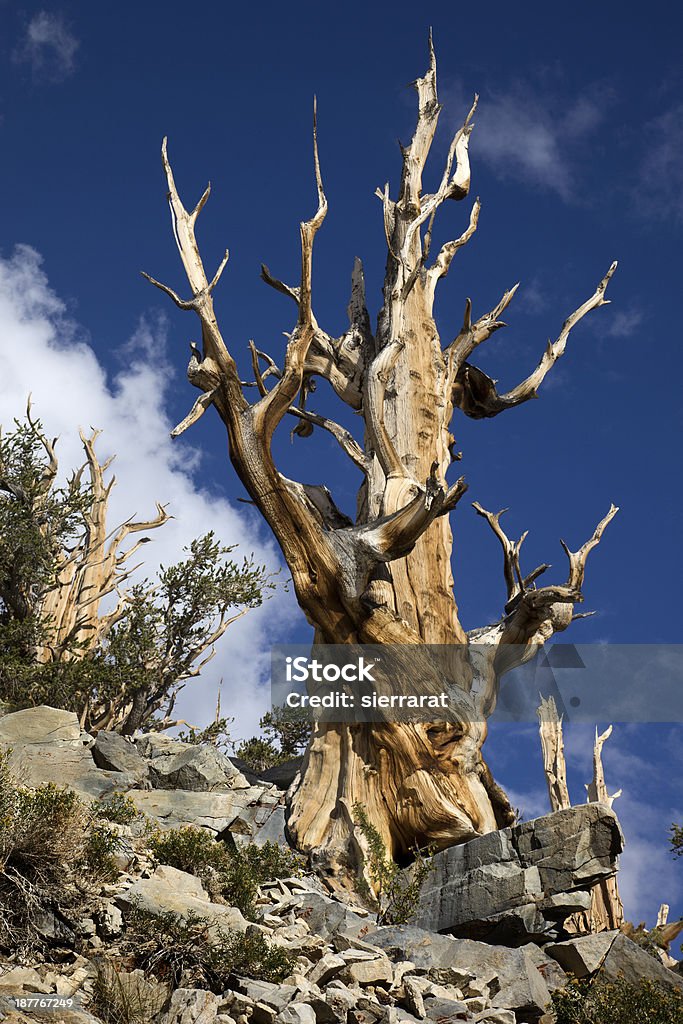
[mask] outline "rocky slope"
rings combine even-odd
[[[38,924],[44,943],[40,957],[8,952],[0,965],[0,1019],[9,1024],[40,1020],[66,1024],[97,1024],[108,1016],[88,1008],[103,964],[126,964],[119,958],[131,910],[142,910],[162,923],[170,913],[186,921],[198,916],[207,922],[206,943],[223,929],[245,935],[258,934],[292,955],[292,972],[279,983],[235,975],[221,993],[189,986],[166,992],[155,979],[125,968],[116,972],[116,985],[145,996],[146,1011],[132,1019],[158,1024],[373,1024],[476,1022],[483,1024],[534,1024],[551,1020],[547,1012],[552,991],[567,984],[567,972],[585,979],[601,968],[608,977],[651,978],[668,987],[681,985],[683,979],[618,931],[571,938],[564,928],[569,916],[588,907],[590,886],[615,873],[624,840],[614,813],[606,806],[590,803],[487,835],[437,855],[411,925],[377,927],[375,915],[362,906],[339,902],[312,873],[262,883],[257,894],[255,921],[249,922],[238,909],[211,895],[199,877],[155,861],[134,825],[118,824],[117,878],[102,885],[87,910],[74,920],[46,908]],[[188,825],[199,826],[218,841],[241,846],[269,841],[284,844],[284,792],[263,778],[248,777],[211,745],[192,746],[159,734],[138,735],[133,741],[102,732],[95,738],[82,733],[75,715],[43,706],[0,716],[0,748],[10,749],[14,775],[28,788],[50,781],[74,789],[85,802],[125,792],[161,831]]]

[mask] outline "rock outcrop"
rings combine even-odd
[[[411,925],[378,926],[374,914],[326,890],[325,881],[312,873],[261,883],[255,899],[256,914],[253,921],[209,891],[197,876],[156,862],[133,825],[112,825],[120,841],[114,857],[119,876],[103,885],[90,910],[72,918],[49,906],[35,912],[34,925],[44,941],[44,959],[0,961],[0,1021],[19,1024],[45,1019],[26,1007],[26,996],[73,1000],[49,1019],[67,1024],[101,1024],[92,998],[103,968],[115,958],[133,910],[141,910],[161,927],[169,914],[182,921],[201,920],[206,949],[217,949],[227,932],[242,939],[261,937],[295,957],[293,970],[281,983],[234,974],[227,989],[212,991],[194,986],[189,976],[171,992],[162,980],[120,964],[113,975],[116,985],[147,997],[149,1024],[508,1024],[547,1024],[552,992],[566,985],[569,975],[588,980],[600,972],[609,979],[652,980],[670,989],[682,986],[683,979],[618,931],[572,937],[562,926],[570,914],[588,907],[591,885],[616,873],[623,840],[617,819],[608,806],[590,803],[485,835],[435,855]],[[209,745],[186,744],[158,732],[129,738],[102,732],[95,738],[81,732],[76,715],[44,707],[0,715],[0,747],[12,749],[12,765],[28,787],[49,781],[69,786],[87,801],[122,792],[162,830],[188,825],[200,827],[216,840],[240,846],[272,840],[284,844],[284,790],[295,764],[266,780]]]
[[[561,811],[483,836],[439,853],[433,859],[434,868],[423,887],[415,922],[419,927],[464,937],[522,944],[529,941],[547,941],[561,934],[562,922],[569,916],[590,906],[590,889],[595,883],[616,873],[619,855],[623,848],[623,836],[616,816],[610,808],[601,804],[586,804]]]

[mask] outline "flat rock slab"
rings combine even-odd
[[[531,938],[547,938],[555,934],[562,921],[585,904],[585,893],[595,882],[615,874],[623,844],[623,837],[616,815],[608,806],[596,803],[577,806],[478,837],[466,843],[446,849],[433,857],[434,868],[424,883],[415,920],[417,926],[462,937],[522,943]]]
[[[9,746],[16,744],[50,743],[56,741],[80,742],[81,731],[77,715],[72,712],[52,708],[48,706],[37,706],[7,714],[0,718],[0,743]]]
[[[148,790],[132,789],[127,793],[138,809],[157,822],[161,829],[166,830],[191,825],[208,829],[217,834],[233,828],[239,833],[251,835],[259,812],[272,811],[278,799],[278,795],[273,796],[261,787],[250,788],[224,792],[200,792],[176,790]]]
[[[637,984],[644,979],[672,988],[683,990],[683,976],[669,969],[626,936],[618,932],[602,965],[603,975],[610,980],[615,980],[621,975],[629,982]]]
[[[116,903],[123,910],[139,909],[157,916],[170,912],[184,918],[193,915],[206,918],[211,925],[225,930],[246,931],[247,923],[240,911],[235,908],[211,902],[199,879],[189,874],[167,866],[159,866],[150,878],[139,880],[116,897]]]
[[[526,947],[511,948],[431,933],[415,926],[379,927],[368,932],[363,939],[367,943],[383,949],[394,958],[412,962],[419,969],[450,968],[471,972],[481,982],[489,984],[491,992],[492,1007],[516,1011],[520,1020],[536,1020],[546,1009],[550,1001],[550,992],[542,972],[544,964],[542,951],[534,950],[533,955]],[[546,958],[554,971],[556,965]]]
[[[52,743],[34,743],[17,745],[11,749],[10,764],[13,772],[23,785],[35,787],[52,782],[61,787],[72,788],[85,803],[98,799],[103,799],[118,791],[124,791],[140,781],[126,773],[105,771],[96,767],[88,749],[83,746],[75,746],[72,742],[60,740]]]
[[[550,957],[557,961],[564,971],[578,978],[585,978],[591,975],[600,968],[615,939],[620,933],[615,930],[580,936],[560,943],[548,944],[544,947],[544,952]]]

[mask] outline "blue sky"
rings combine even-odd
[[[621,263],[608,291],[613,304],[592,314],[572,335],[566,356],[547,379],[539,400],[491,421],[455,420],[471,498],[490,508],[509,506],[509,532],[531,531],[524,548],[528,566],[553,561],[560,580],[566,570],[558,537],[579,545],[614,500],[622,508],[588,565],[585,608],[599,612],[562,637],[580,642],[681,642],[679,583],[681,346],[679,339],[680,250],[683,243],[683,94],[680,62],[682,17],[670,4],[616,5],[489,4],[472,7],[345,4],[326,12],[314,4],[184,5],[0,3],[0,252],[5,301],[0,310],[5,369],[0,382],[0,422],[19,412],[29,388],[46,423],[63,434],[64,459],[77,456],[68,435],[82,422],[106,427],[101,443],[119,451],[119,506],[126,515],[154,499],[175,501],[175,533],[155,548],[162,559],[209,522],[275,564],[278,555],[245,506],[226,458],[224,430],[210,416],[171,449],[166,434],[195,398],[183,374],[196,325],[141,279],[140,269],[184,289],[165,202],[158,147],[165,133],[181,192],[194,203],[210,178],[214,192],[202,216],[200,240],[210,266],[228,244],[232,255],[216,298],[224,334],[245,368],[248,339],[279,356],[293,319],[289,303],[258,281],[261,260],[282,279],[296,279],[299,223],[314,207],[310,144],[311,96],[318,96],[320,154],[330,211],[315,246],[314,305],[319,322],[332,334],[343,330],[352,258],[364,260],[372,316],[377,312],[384,260],[381,208],[373,190],[400,173],[397,139],[408,141],[414,118],[414,95],[406,85],[425,69],[427,28],[433,25],[443,109],[431,173],[438,177],[450,137],[477,90],[481,98],[471,145],[473,193],[483,200],[479,230],[440,288],[436,318],[445,340],[458,328],[466,295],[478,314],[492,307],[508,286],[522,281],[508,323],[486,346],[480,366],[509,386],[528,374],[568,313],[589,296],[615,257]],[[633,916],[653,918],[661,898],[683,912],[682,870],[666,854],[667,825],[683,813],[679,788],[682,729],[671,726],[619,726],[604,753],[609,783],[625,791],[619,807],[633,853],[624,857]],[[211,687],[188,699],[192,714],[209,714],[218,676],[241,716],[237,731],[248,732],[266,700],[263,679],[270,642],[306,640],[308,631],[285,594],[236,630],[212,668]],[[504,600],[499,550],[466,501],[456,513],[454,571],[463,620],[468,629],[498,617]],[[545,809],[535,730],[501,727],[487,746],[492,766],[530,814]],[[276,443],[281,469],[310,482],[333,482],[337,503],[352,509],[357,480],[327,436],[290,443],[286,430]],[[571,724],[567,744],[576,801],[590,773],[590,731]],[[466,202],[442,211],[443,238],[460,234],[470,210]],[[247,666],[235,681],[235,657]],[[516,756],[523,737],[529,758]],[[322,388],[319,409],[331,410]]]

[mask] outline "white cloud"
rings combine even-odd
[[[602,108],[585,96],[560,98],[544,86],[532,87],[526,83],[517,82],[505,93],[492,93],[481,96],[476,116],[476,122],[470,145],[473,160],[482,159],[498,177],[514,179],[555,192],[567,202],[575,198],[575,157],[577,150],[595,131],[603,117]],[[448,106],[466,110],[464,89],[456,87]]]
[[[0,259],[0,341],[4,369],[0,381],[0,423],[7,424],[23,413],[29,391],[33,394],[34,410],[51,436],[60,435],[58,451],[64,470],[84,462],[77,428],[99,427],[103,432],[96,447],[101,458],[114,454],[117,483],[112,495],[110,523],[114,525],[134,514],[144,518],[154,513],[155,501],[168,502],[173,520],[151,535],[154,541],[145,547],[147,573],[182,556],[182,548],[195,536],[212,528],[224,544],[240,543],[240,552],[253,554],[274,569],[282,562],[272,543],[265,539],[251,513],[239,511],[192,477],[200,456],[185,439],[174,442],[168,436],[172,425],[165,410],[166,388],[173,371],[164,361],[164,325],[143,320],[124,349],[127,355],[124,369],[110,382],[93,349],[83,339],[83,330],[65,316],[64,305],[50,288],[38,252],[27,246],[18,246],[10,259]],[[195,724],[204,724],[213,717],[218,681],[223,678],[222,713],[238,716],[234,735],[251,735],[268,703],[268,647],[294,612],[293,600],[279,589],[275,597],[231,627],[219,646],[216,658],[206,669],[201,682],[190,682],[179,702],[178,711]]]
[[[616,338],[628,337],[634,334],[642,324],[644,319],[643,313],[634,306],[629,309],[618,311],[610,317],[608,324],[601,321],[600,326],[595,328],[600,333],[604,336]]]
[[[28,24],[22,43],[15,52],[15,60],[28,64],[34,77],[43,80],[59,81],[69,76],[75,69],[75,59],[79,42],[66,26],[63,16],[59,13],[40,11],[33,16]]]

